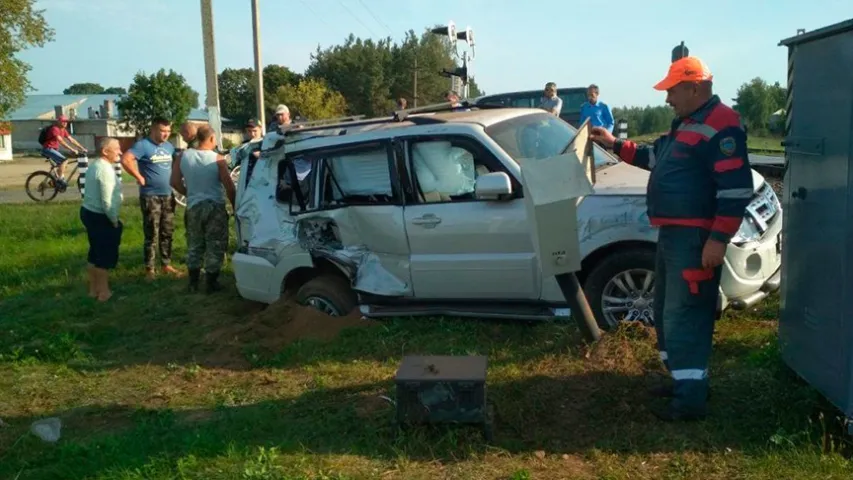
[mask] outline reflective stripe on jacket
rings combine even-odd
[[[746,143],[746,136],[738,113],[721,102],[716,95],[698,110],[686,118],[673,120],[670,132],[657,139],[652,146],[640,146],[630,141],[617,141],[613,148],[623,161],[651,172],[647,192],[648,214],[651,224],[657,226],[672,225],[693,226],[711,230],[711,237],[727,244],[738,230],[753,193],[753,184]]]

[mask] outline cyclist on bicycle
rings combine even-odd
[[[60,145],[75,154],[86,152],[86,148],[70,135],[67,129],[68,123],[68,118],[61,114],[56,120],[56,124],[47,128],[44,134],[44,141],[41,143],[42,147],[41,154],[57,167],[57,173],[61,183],[65,184],[65,170],[67,158],[59,151]]]

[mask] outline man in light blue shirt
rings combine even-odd
[[[587,94],[588,101],[581,106],[580,118],[579,123],[582,124],[588,118],[592,127],[603,127],[612,133],[614,126],[614,120],[609,106],[598,100],[599,94],[599,87],[594,84],[588,87]]]

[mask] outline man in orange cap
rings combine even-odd
[[[650,223],[659,228],[655,280],[654,313],[660,357],[670,372],[673,385],[657,389],[654,394],[673,398],[666,408],[653,410],[656,416],[666,421],[699,419],[705,417],[708,392],[708,360],[710,356],[721,272],[727,245],[739,228],[753,192],[752,176],[747,154],[746,137],[738,113],[722,103],[712,90],[712,75],[707,65],[698,58],[688,56],[673,62],[666,77],[653,88],[667,92],[666,101],[677,114],[670,131],[648,146],[640,146],[628,140],[618,140],[605,129],[598,127],[592,129],[592,138],[609,147],[627,163],[651,171],[647,192],[647,206]]]

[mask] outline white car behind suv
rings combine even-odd
[[[534,109],[473,109],[466,111],[440,111],[332,125],[266,135],[260,160],[254,165],[242,165],[236,211],[239,247],[232,260],[239,292],[245,298],[266,303],[276,302],[284,292],[332,315],[343,315],[357,307],[369,317],[435,315],[545,319],[570,313],[554,277],[544,277],[539,270],[523,200],[520,170],[525,163],[559,154],[574,136],[575,129],[560,119]],[[657,231],[648,224],[644,198],[649,173],[617,161],[611,154],[595,146],[596,172],[595,194],[583,199],[577,213],[583,263],[579,277],[599,323],[606,329],[625,320],[653,323],[654,256]],[[782,211],[774,192],[759,174],[754,172],[755,194],[740,230],[727,251],[719,307],[746,308],[779,288]]]

